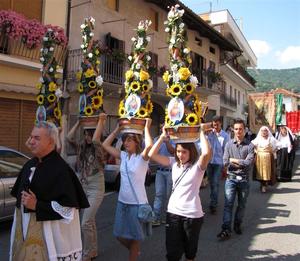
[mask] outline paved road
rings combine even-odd
[[[266,194],[259,193],[259,185],[256,181],[251,183],[251,191],[248,202],[246,214],[244,221],[243,235],[239,236],[234,234],[230,240],[223,242],[217,240],[216,235],[220,230],[222,220],[223,196],[223,189],[220,194],[220,204],[217,215],[206,214],[204,223],[200,235],[198,256],[195,260],[222,261],[262,260],[265,261],[274,259],[279,260],[300,260],[300,205],[299,201],[300,195],[300,152],[295,161],[293,182],[283,183],[279,183],[275,186],[270,188]],[[100,253],[96,261],[120,261],[127,260],[127,252],[116,240],[112,235],[112,230],[114,218],[114,210],[117,198],[117,193],[108,193],[97,215],[98,235]],[[143,242],[142,247],[140,261],[161,261],[165,260],[164,233],[164,226],[153,229],[153,236]],[[0,252],[1,256],[0,260],[7,260],[10,224],[10,222],[0,223]],[[203,188],[200,193],[204,210],[208,210],[209,198],[209,188]],[[154,186],[152,184],[147,190],[151,203],[153,200]],[[220,187],[223,188],[223,181]]]

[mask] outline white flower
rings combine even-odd
[[[83,29],[87,26],[85,24],[81,24],[80,28]]]
[[[94,33],[92,32],[88,35],[91,37],[95,36],[94,35]]]
[[[138,69],[138,71],[141,67],[141,66],[138,62],[136,65],[136,69]]]
[[[42,62],[46,61],[45,60],[44,57],[41,57],[40,60]]]
[[[143,46],[144,39],[142,37],[138,37],[138,39],[137,44],[141,46],[142,44]]]
[[[170,28],[168,27],[166,27],[165,30],[165,32],[170,32]]]
[[[176,84],[177,83],[180,81],[180,77],[178,73],[174,73],[173,76],[173,80]]]
[[[103,83],[103,79],[101,75],[100,75],[96,77],[96,81],[99,86],[101,86]]]
[[[180,29],[184,28],[184,23],[181,23],[179,26]]]
[[[52,32],[53,30],[50,28],[47,29],[48,32]]]
[[[48,41],[48,37],[43,37],[43,41],[46,41],[44,42]]]
[[[40,77],[39,81],[42,83],[44,83],[44,81],[43,77]]]
[[[55,50],[53,49],[55,48],[51,47],[49,49],[51,52]]]
[[[178,13],[180,17],[182,17],[184,13],[184,9],[180,10],[178,10]]]
[[[41,47],[40,52],[43,52],[43,48],[42,49]]]
[[[151,40],[150,36],[147,36],[146,39],[149,43]]]
[[[175,44],[176,41],[174,37],[173,36],[170,40],[170,43]]]
[[[186,54],[187,54],[191,51],[187,48],[184,48],[183,52]]]
[[[83,45],[82,43],[80,47],[82,48],[80,49],[82,49],[86,48],[85,47],[84,43]]]
[[[57,88],[55,92],[55,94],[58,99],[62,97],[62,93],[61,89]]]
[[[93,57],[93,54],[92,53],[88,53],[88,57],[91,58]]]
[[[54,69],[51,67],[49,68],[49,72],[53,72]]]
[[[133,41],[136,41],[136,39],[137,38],[133,37],[132,36],[131,41],[135,42]]]
[[[132,56],[128,56],[128,60],[131,61],[132,61]]]
[[[196,76],[192,75],[189,77],[189,78],[192,85],[197,86],[198,84],[198,80]]]
[[[171,71],[176,72],[177,72],[178,68],[177,64],[173,64],[171,67]]]
[[[153,86],[153,81],[150,79],[148,79],[149,88],[151,89]]]
[[[135,70],[134,75],[135,79],[139,79],[139,72],[136,72]]]
[[[94,25],[95,23],[95,19],[93,17],[89,17],[91,18],[89,19],[92,24]]]
[[[46,47],[44,50],[44,54],[47,54],[48,53],[48,49]]]
[[[151,60],[151,56],[147,55],[146,57],[147,61],[150,61]]]
[[[140,43],[139,45],[138,43],[136,46],[137,49],[140,49],[141,47]]]

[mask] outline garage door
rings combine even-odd
[[[4,98],[0,98],[0,122],[1,126],[0,131],[0,145],[9,147],[20,151],[26,154],[30,153],[29,152],[25,145],[25,142],[29,136],[32,129],[35,117],[36,103],[35,101],[29,101],[10,99]]]

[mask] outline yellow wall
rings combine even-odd
[[[44,2],[43,19],[43,23],[46,24],[50,24],[59,26],[65,29],[66,29],[67,6],[67,1],[65,0],[46,0]]]

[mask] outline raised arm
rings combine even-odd
[[[92,139],[93,143],[98,144],[100,144],[101,135],[102,135],[104,128],[107,117],[108,116],[104,113],[100,113],[99,116],[98,122]]]
[[[148,153],[152,146],[153,146],[153,141],[150,132],[150,128],[152,120],[149,117],[148,119],[147,117],[144,131],[145,135],[145,147],[141,154],[144,160],[148,160],[149,158]]]
[[[211,159],[212,155],[212,150],[210,145],[204,133],[206,131],[211,128],[211,124],[205,123],[207,124],[201,124],[200,127],[200,138],[201,154],[198,161],[198,165],[202,170],[206,170],[207,166]]]
[[[167,136],[165,129],[163,127],[163,131],[162,133],[157,140],[150,150],[148,154],[149,158],[154,161],[160,164],[161,165],[165,166],[169,166],[170,164],[170,162],[169,157],[158,154],[159,149],[162,143]]]
[[[108,136],[102,144],[103,149],[105,150],[111,155],[116,158],[120,159],[121,151],[118,149],[117,149],[111,145],[113,141],[117,136],[119,132],[119,127],[117,124],[117,126],[113,132]]]
[[[71,129],[67,135],[67,137],[66,137],[69,142],[75,144],[76,144],[75,135],[76,131],[78,128],[80,123],[79,121],[79,119]]]

